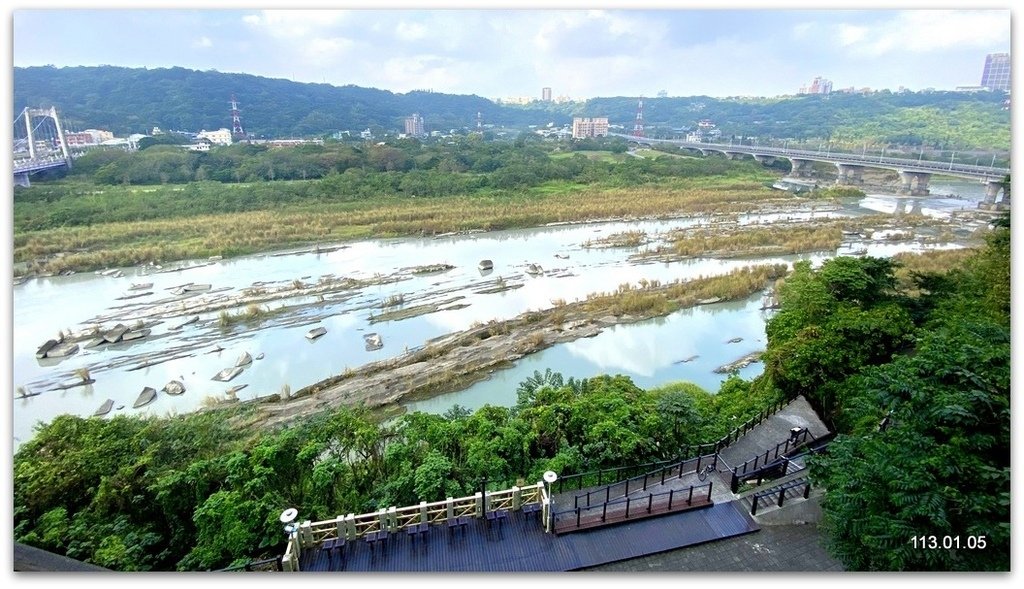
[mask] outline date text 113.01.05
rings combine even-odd
[[[975,536],[948,536],[923,535],[911,537],[910,542],[915,549],[985,549],[987,544],[985,535]]]

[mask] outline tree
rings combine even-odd
[[[996,326],[956,321],[923,339],[914,356],[905,356],[885,366],[872,369],[856,380],[862,395],[851,401],[859,427],[831,443],[827,456],[813,464],[812,476],[828,490],[823,503],[824,521],[832,550],[848,568],[856,570],[1009,570],[1010,512],[1010,458],[1009,331]],[[913,544],[914,536],[953,537],[962,542],[959,550],[924,549]],[[986,549],[967,549],[968,538],[985,538]]]
[[[822,507],[831,550],[848,568],[858,570],[1010,570],[1010,409],[1009,226],[996,226],[985,247],[952,279],[940,284],[945,296],[935,304],[918,333],[912,354],[899,355],[890,362],[868,366],[847,381],[841,403],[846,413],[844,432],[829,446],[827,455],[812,462],[811,478],[828,489]],[[930,537],[937,538],[938,549],[920,545]]]

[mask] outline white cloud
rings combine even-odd
[[[968,11],[964,10],[922,10],[900,12],[891,20],[872,27],[863,27],[844,24],[836,26],[836,35],[841,43],[857,54],[869,57],[877,57],[893,52],[903,51],[921,53],[968,47],[985,48],[1009,42],[1010,20],[1008,11],[993,10]]]
[[[209,37],[203,36],[193,42],[192,46],[195,48],[208,48],[214,46],[212,41]]]
[[[456,71],[458,64],[453,60],[435,55],[425,54],[392,58],[385,61],[380,69],[380,76],[383,87],[397,91],[408,91],[418,89],[445,89],[456,88],[462,79]]]
[[[304,38],[339,25],[347,19],[349,12],[342,10],[264,10],[256,14],[245,15],[242,19],[245,24],[279,38]]]
[[[404,21],[400,21],[396,28],[396,34],[402,41],[415,41],[426,37],[427,33],[427,29],[423,24],[417,23],[411,23]]]
[[[792,30],[792,34],[795,39],[805,39],[814,27],[814,24],[809,22],[802,22],[804,23],[799,23],[793,26]]]
[[[327,61],[339,58],[349,49],[353,46],[353,42],[348,39],[340,37],[334,37],[332,38],[314,38],[308,41],[304,46],[305,51],[309,57],[315,58],[323,61]]]
[[[843,24],[839,26],[838,38],[841,44],[845,46],[854,44],[862,40],[867,35],[869,30],[866,27]]]

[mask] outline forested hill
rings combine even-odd
[[[248,132],[269,137],[299,137],[320,136],[342,130],[357,131],[378,125],[386,130],[402,129],[402,119],[416,112],[424,116],[427,130],[474,127],[478,111],[484,123],[517,127],[570,123],[573,116],[607,116],[611,122],[632,129],[637,107],[637,97],[609,97],[562,104],[535,102],[525,106],[500,105],[482,97],[417,91],[404,94],[349,85],[310,84],[248,75],[182,69],[138,69],[110,67],[46,67],[14,68],[14,110],[29,106],[56,106],[71,129],[104,128],[122,136],[133,132],[149,132],[153,126],[181,131],[231,127],[229,99],[233,93],[240,103],[243,125]],[[921,144],[942,149],[1010,149],[1010,111],[1003,106],[1007,96],[1000,92],[962,93],[958,92],[896,93],[880,92],[867,95],[841,94],[755,99],[724,99],[705,97],[644,98],[644,117],[649,136],[662,136],[709,118],[725,135],[805,139],[829,138],[835,142],[916,145]]]
[[[416,111],[427,119],[429,128],[446,130],[474,125],[477,112],[488,122],[498,123],[502,108],[482,97],[424,92],[401,94],[370,88],[305,83],[240,74],[188,70],[183,68],[157,69],[136,69],[106,66],[57,68],[47,67],[14,68],[14,102],[16,111],[27,106],[56,106],[70,128],[99,128],[111,130],[117,135],[150,131],[154,125],[168,131],[231,128],[230,99],[234,94],[239,103],[243,126],[247,132],[272,137],[320,136],[341,130],[362,130],[374,124],[390,130],[402,127],[404,119]]]

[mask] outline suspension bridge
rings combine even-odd
[[[30,175],[46,170],[64,167],[70,168],[72,164],[72,157],[55,107],[34,109],[25,107],[14,121],[13,164],[14,184],[18,186],[28,186]]]

